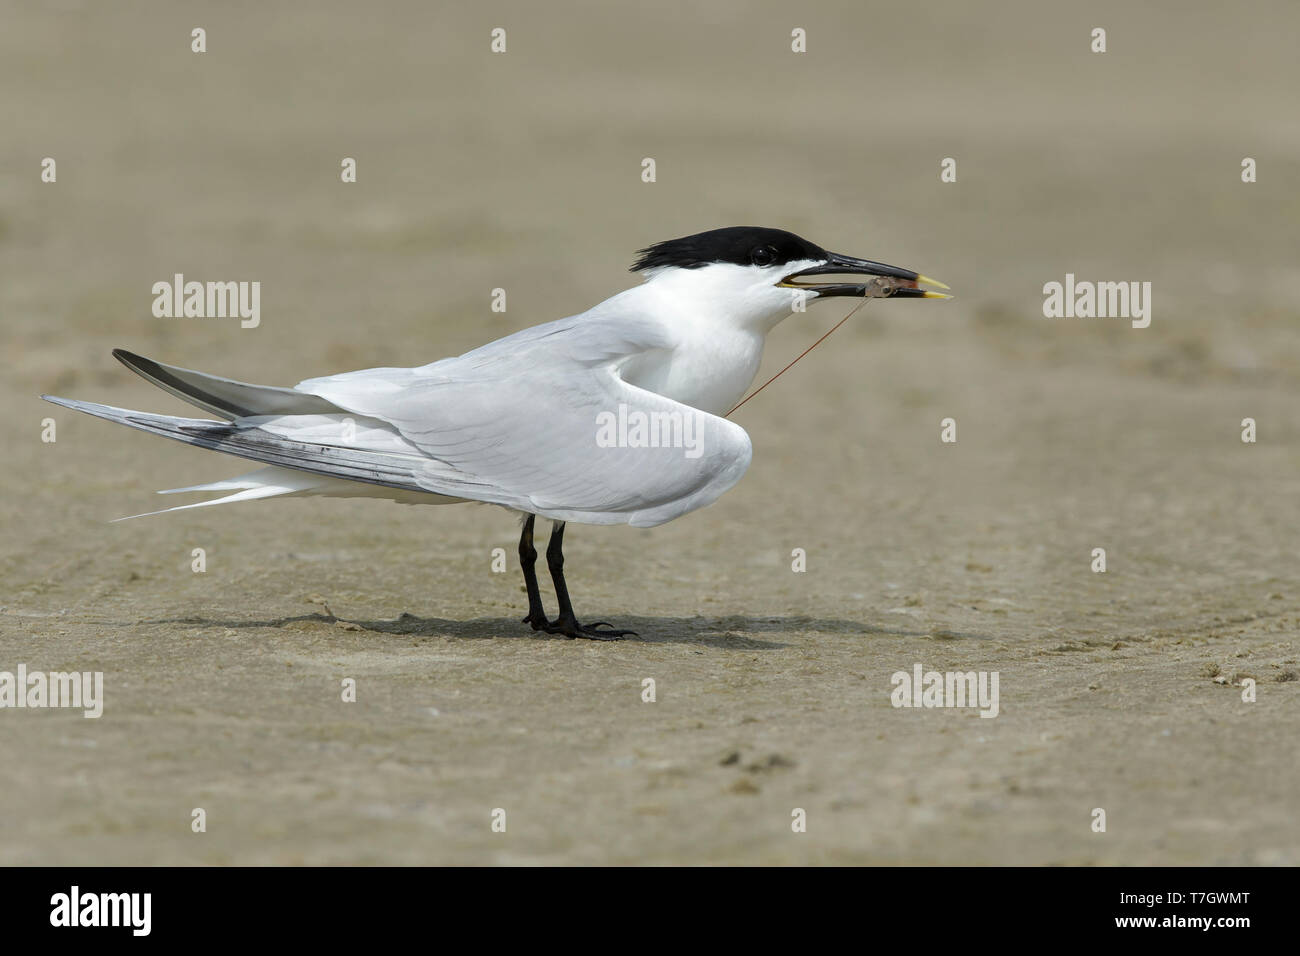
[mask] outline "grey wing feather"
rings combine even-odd
[[[114,353],[129,368],[175,395],[228,420],[220,422],[171,417],[46,396],[57,404],[189,444],[330,478],[498,504],[560,520],[651,527],[710,503],[741,479],[750,462],[753,448],[745,431],[736,424],[623,381],[618,370],[623,358],[673,349],[674,338],[650,316],[593,312],[529,329],[460,356],[417,368],[369,369],[301,382],[293,389],[258,386],[165,365],[117,349]],[[606,427],[615,414],[639,417],[671,429],[672,441],[611,440]],[[365,430],[371,440],[333,445],[333,434],[319,432],[319,415],[340,423],[352,413],[372,420],[352,423]]]
[[[287,388],[249,384],[193,370],[166,365],[120,349],[114,349],[112,354],[128,368],[154,384],[189,403],[231,421],[238,418],[258,415],[335,414],[342,410],[321,397]]]
[[[429,481],[430,472],[436,473],[440,486],[452,488],[459,485],[467,496],[481,498],[485,489],[477,482],[455,473],[426,458],[289,440],[254,427],[246,427],[214,421],[166,416],[46,395],[44,399],[55,404],[189,444],[257,461],[330,477],[419,492],[429,491],[419,480]]]
[[[738,482],[750,463],[753,448],[745,431],[736,424],[628,384],[609,369],[585,369],[573,363],[559,368],[542,362],[539,368],[515,367],[510,375],[478,380],[468,374],[426,379],[398,390],[383,389],[374,379],[347,377],[303,383],[350,411],[390,423],[404,439],[457,475],[473,475],[493,493],[467,495],[562,520],[598,524],[626,523],[640,527],[653,526],[708,504]],[[675,442],[610,444],[608,424],[620,414],[680,423],[683,440],[689,423],[694,445],[689,449]],[[424,489],[445,494],[438,479],[420,478]]]

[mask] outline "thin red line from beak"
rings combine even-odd
[[[774,375],[761,386],[726,413],[723,418],[727,418],[783,374],[833,333],[866,304],[869,298],[864,298],[861,302],[828,331],[805,350],[786,366]]]

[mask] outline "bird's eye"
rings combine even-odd
[[[769,246],[757,246],[751,252],[751,261],[753,264],[761,267],[770,265],[776,260],[776,250]]]

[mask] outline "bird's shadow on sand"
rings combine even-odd
[[[805,616],[755,616],[735,615],[719,617],[662,617],[622,616],[612,622],[615,627],[638,632],[621,640],[630,642],[691,644],[730,650],[774,650],[791,646],[785,642],[754,636],[807,631],[844,634],[955,638],[980,636],[934,633],[882,627],[859,621]],[[395,619],[358,620],[317,612],[266,620],[223,620],[201,617],[158,620],[153,623],[236,629],[275,628],[314,623],[404,637],[416,636],[467,639],[489,639],[508,638],[568,641],[566,637],[533,630],[514,617],[459,620],[417,616],[405,612]]]

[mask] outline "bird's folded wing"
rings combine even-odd
[[[473,353],[419,370],[383,370],[304,382],[298,386],[351,412],[389,422],[405,440],[467,480],[492,488],[491,493],[469,495],[557,519],[590,523],[653,526],[710,503],[735,484],[746,470],[753,454],[748,434],[734,423],[624,382],[613,364],[586,364],[566,349],[552,352],[548,355],[531,352],[529,362],[507,361],[469,367]],[[442,476],[433,471],[416,479],[427,491],[465,495],[464,485],[449,493]]]
[[[211,412],[229,421],[253,415],[313,415],[330,414],[339,410],[317,396],[287,388],[255,385],[154,361],[121,349],[114,349],[112,354],[126,366],[149,381],[187,402]]]

